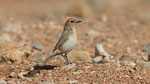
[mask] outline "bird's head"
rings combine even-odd
[[[65,27],[76,27],[77,23],[83,22],[79,20],[78,20],[75,18],[70,18],[66,20]]]

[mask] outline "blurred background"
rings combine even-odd
[[[29,0],[4,0],[6,1],[0,0],[0,14],[2,19],[4,18],[8,18],[11,16],[15,17],[16,18],[31,19],[29,18],[48,20],[60,20],[70,16],[80,17],[86,19],[90,18],[99,19],[104,15],[109,14],[120,17],[125,18],[131,16],[136,16],[141,19],[145,21],[145,19],[149,20],[149,5],[150,1],[148,0],[114,0],[116,1],[108,0],[81,0],[83,1],[77,0],[76,1],[70,0]]]
[[[0,0],[0,31],[1,49],[8,47],[9,49],[11,42],[15,46],[21,45],[34,46],[42,47],[44,52],[48,52],[53,49],[60,35],[63,30],[63,26],[65,21],[68,17],[78,17],[84,21],[78,25],[77,29],[78,37],[78,41],[77,46],[75,50],[84,50],[89,52],[93,56],[95,51],[94,48],[97,43],[101,43],[105,46],[106,50],[112,54],[117,57],[122,56],[123,52],[128,48],[133,52],[137,54],[141,54],[141,49],[143,45],[149,43],[150,33],[149,35],[150,27],[150,23],[149,25],[150,19],[150,0]],[[3,43],[2,41],[8,41]],[[122,55],[117,55],[120,54]]]

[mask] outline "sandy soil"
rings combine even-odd
[[[149,30],[150,32],[150,17],[149,6],[150,2],[147,0],[119,0],[115,1],[109,0],[92,0],[94,1],[86,0],[82,0],[84,1],[77,0],[73,2],[66,0],[62,1],[56,0],[16,0],[6,0],[4,1],[0,0],[0,83],[17,84],[82,84],[150,84],[150,72],[148,58],[148,54],[150,51],[150,47],[147,48],[146,52],[143,51],[143,46],[150,43],[149,39],[150,35]],[[65,64],[64,60],[61,58],[54,58],[54,60],[50,62],[45,65],[40,65],[36,68],[40,69],[40,73],[35,74],[33,77],[24,77],[23,74],[27,74],[29,72],[28,67],[37,63],[39,63],[46,58],[46,54],[51,51],[54,47],[63,29],[64,22],[67,18],[73,16],[83,20],[83,22],[77,26],[78,41],[76,48],[72,52],[72,53],[76,52],[80,56],[76,51],[80,51],[81,53],[86,52],[86,54],[83,54],[75,60],[76,66],[72,68],[62,69]],[[111,62],[101,63],[95,63],[91,61],[96,57],[95,52],[95,46],[100,43],[103,45],[106,51],[113,56],[115,61]],[[37,45],[41,47],[37,49],[33,47],[38,46]],[[70,59],[73,59],[73,54],[71,54]],[[87,56],[90,60],[85,59]],[[80,60],[83,56],[83,60]]]

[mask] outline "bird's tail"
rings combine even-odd
[[[50,56],[46,58],[43,62],[43,64],[45,64],[56,55],[50,55]]]
[[[51,52],[47,55],[49,56],[41,63],[45,64],[55,56],[58,55],[54,52],[55,53]]]

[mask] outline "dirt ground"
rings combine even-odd
[[[150,84],[150,66],[148,54],[150,51],[150,33],[149,34],[150,28],[150,10],[150,1],[148,0],[106,0],[67,0],[4,0],[0,0],[0,84],[54,84]],[[69,59],[77,64],[73,68],[61,69],[65,64],[64,60],[60,56],[55,58],[50,62],[45,65],[40,64],[37,68],[41,71],[32,77],[25,77],[23,76],[29,72],[29,67],[36,64],[41,62],[47,57],[46,54],[50,52],[55,46],[63,30],[63,27],[65,20],[70,17],[76,17],[84,22],[77,25],[77,29],[78,41],[75,49],[70,52]],[[102,44],[104,48],[107,52],[113,56],[113,59],[104,63],[100,62],[96,63],[92,61],[98,57],[103,57],[100,55],[96,56],[95,46],[98,44]]]

